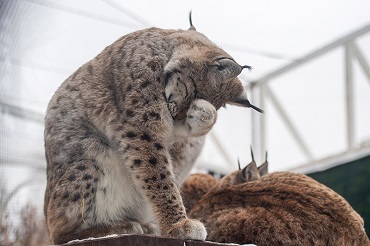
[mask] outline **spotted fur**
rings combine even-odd
[[[49,103],[45,120],[45,145],[47,164],[47,186],[45,194],[45,212],[49,234],[53,243],[60,244],[71,240],[94,236],[102,236],[113,233],[152,233],[167,236],[204,240],[206,236],[204,226],[196,220],[187,218],[178,187],[191,168],[202,148],[205,134],[211,129],[217,118],[216,110],[226,103],[234,104],[246,107],[251,107],[241,83],[237,78],[243,67],[236,63],[231,56],[208,40],[204,35],[194,30],[166,30],[155,28],[150,28],[123,36],[73,73],[57,90]]]

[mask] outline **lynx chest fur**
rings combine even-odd
[[[47,164],[47,186],[45,194],[45,212],[49,233],[53,243],[63,243],[73,239],[95,236],[102,236],[113,233],[152,233],[161,235],[204,240],[207,232],[199,221],[187,218],[178,187],[191,168],[204,143],[204,135],[211,129],[217,118],[216,110],[227,103],[258,109],[249,103],[244,90],[237,76],[246,66],[241,66],[231,57],[194,29],[185,31],[151,28],[132,33],[122,37],[76,71],[59,87],[49,103],[45,120],[45,145]]]

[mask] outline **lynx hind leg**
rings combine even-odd
[[[215,108],[212,104],[205,100],[201,99],[195,99],[191,104],[187,112],[187,116],[184,120],[175,122],[175,134],[179,136],[185,136],[198,137],[207,134],[212,128],[216,121],[217,117],[217,112]]]

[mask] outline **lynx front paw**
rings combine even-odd
[[[198,137],[207,134],[212,128],[216,121],[217,117],[217,112],[215,108],[212,104],[205,100],[201,99],[195,99],[191,104],[186,114],[186,118],[182,120],[175,120],[174,124],[175,128],[175,135],[185,137]]]
[[[201,222],[197,220],[188,219],[184,219],[172,225],[171,229],[167,232],[167,236],[185,239],[202,240],[206,239],[207,234],[206,230],[204,226]]]
[[[187,113],[186,123],[187,123],[190,129],[190,132],[192,136],[200,136],[205,134],[209,132],[214,124],[215,124],[217,117],[217,112],[215,108],[212,104],[205,100],[201,99],[197,99],[192,102]]]

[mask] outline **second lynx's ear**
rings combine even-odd
[[[258,167],[258,170],[261,177],[267,174],[268,174],[268,164],[269,166],[267,158],[268,154],[266,150],[266,153],[265,162]]]
[[[246,167],[241,170],[242,177],[244,178],[245,182],[253,181],[259,179],[260,177],[260,175],[255,162],[253,160],[251,163],[246,166]]]

